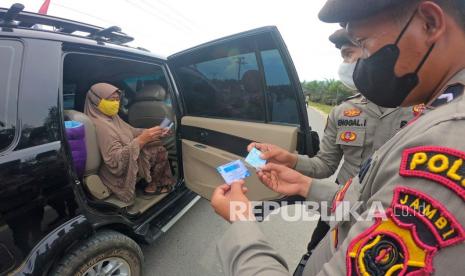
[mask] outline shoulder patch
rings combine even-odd
[[[404,150],[402,157],[399,174],[406,177],[416,177],[428,179],[446,186],[457,194],[465,201],[465,166],[464,162],[465,158],[465,153],[451,148],[435,146],[421,146]]]
[[[437,249],[422,242],[416,234],[414,225],[410,225],[402,224],[396,221],[392,210],[387,210],[387,220],[382,220],[382,218],[376,218],[376,223],[358,236],[351,242],[348,248],[346,257],[347,275],[404,275],[408,272],[418,275],[428,275],[433,272],[432,262],[432,258],[437,251]]]
[[[391,207],[386,213],[387,219],[377,218],[375,224],[357,236],[349,245],[346,258],[348,275],[404,275],[410,273],[417,275],[430,275],[433,271],[433,257],[440,249],[461,242],[465,240],[465,231],[450,212],[438,202],[422,192],[406,187],[397,187],[394,192],[394,196]]]
[[[343,112],[344,116],[349,117],[354,117],[359,116],[362,112],[361,110],[356,108],[351,108],[353,109],[348,109]]]
[[[434,236],[434,242],[430,245],[435,245],[441,248],[452,245],[465,239],[465,232],[458,221],[455,218],[441,203],[422,192],[406,187],[397,187],[394,192],[394,196],[392,204],[395,211],[395,214],[398,220],[408,223],[412,221],[412,219],[408,217],[413,216],[420,220],[430,231]],[[428,242],[426,237],[423,237],[426,243],[431,243],[431,241]]]

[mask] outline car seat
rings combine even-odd
[[[163,120],[166,117],[172,121],[174,120],[173,109],[164,102],[167,96],[166,90],[161,86],[157,84],[151,84],[142,88],[135,96],[134,102],[129,106],[128,118],[129,122],[133,127],[140,128],[150,128],[160,124]]]
[[[98,171],[102,161],[101,155],[97,140],[95,126],[88,116],[83,113],[73,110],[65,110],[64,115],[66,119],[83,123],[85,130],[85,140],[87,156],[83,178],[84,185],[87,190],[95,199],[104,201],[121,208],[127,207],[131,205],[131,203],[126,203],[117,199],[103,183],[98,175]]]

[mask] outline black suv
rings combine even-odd
[[[143,256],[138,243],[150,243],[166,231],[201,196],[208,199],[215,186],[223,182],[215,167],[246,156],[246,145],[253,141],[274,143],[288,150],[312,155],[317,144],[313,142],[300,83],[289,54],[276,27],[264,27],[213,41],[165,58],[152,54],[146,50],[125,45],[133,39],[116,27],[102,28],[65,19],[25,12],[22,5],[16,4],[10,8],[0,10],[0,275],[140,275]],[[84,101],[90,86],[99,82],[108,82],[124,91],[120,116],[134,127],[149,127],[159,124],[166,116],[175,122],[175,135],[165,141],[172,169],[178,180],[175,190],[168,194],[148,197],[139,191],[132,205],[119,201],[102,183],[98,175],[98,169],[102,161],[96,140],[95,127],[83,112]],[[75,170],[64,124],[67,120],[78,121],[85,126],[87,159],[84,175],[79,177]],[[248,180],[249,196],[254,200],[274,199],[280,196],[268,191],[253,174]]]

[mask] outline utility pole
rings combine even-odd
[[[245,57],[237,57],[236,62],[238,65],[238,73],[237,80],[240,80],[241,67],[242,65],[246,65],[248,63],[244,61],[245,59]]]

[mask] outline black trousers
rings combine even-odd
[[[293,276],[301,276],[303,272],[305,266],[312,253],[312,252],[321,241],[326,235],[331,227],[326,222],[322,221],[321,216],[320,218],[315,229],[313,233],[310,241],[307,246],[307,253],[303,255],[295,271],[294,272]],[[337,180],[336,179],[336,184],[339,184]]]
[[[312,252],[325,236],[331,227],[325,222],[321,220],[321,216],[320,218],[315,229],[313,233],[310,241],[307,246],[307,254],[303,255],[295,271],[294,272],[293,276],[301,276],[303,272],[305,266],[312,253]]]

